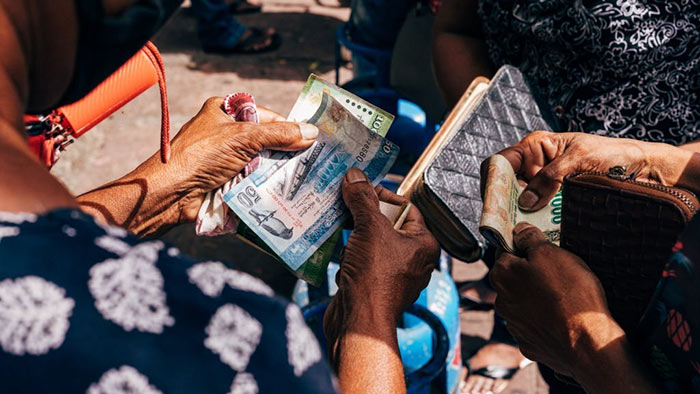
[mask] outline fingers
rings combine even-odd
[[[548,242],[543,232],[536,227],[526,222],[521,222],[513,230],[513,239],[516,250],[517,250],[527,256],[531,254],[535,248],[544,244],[548,243]]]
[[[396,194],[380,185],[375,187],[375,191],[380,201],[381,201],[396,205],[402,205],[409,201],[405,197],[397,195]]]
[[[560,156],[542,168],[529,182],[527,186],[521,194],[518,200],[519,207],[525,211],[536,211],[547,205],[561,187],[563,177],[569,173],[571,169],[571,160],[563,156]]]
[[[508,279],[512,266],[522,259],[510,253],[502,253],[498,258],[489,272],[489,280],[494,290],[500,294],[508,287],[504,284]]]
[[[426,225],[423,217],[419,209],[415,205],[411,205],[408,212],[403,224],[400,229],[403,232],[418,232],[427,231]]]
[[[343,180],[342,189],[342,193],[343,199],[351,214],[355,227],[355,231],[364,226],[371,226],[376,223],[382,217],[388,224],[388,220],[381,214],[379,208],[379,200],[373,186],[369,181],[364,173],[360,169],[353,167],[348,172]]]
[[[259,121],[261,123],[278,122],[287,120],[283,116],[265,107],[257,106]]]
[[[313,125],[305,123],[281,122],[271,122],[257,125],[250,134],[249,138],[257,145],[256,148],[286,151],[295,151],[305,149],[311,146],[316,139],[319,131],[317,127]]]

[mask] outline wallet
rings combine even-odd
[[[483,96],[454,134],[424,171],[422,180],[411,194],[412,201],[423,211],[428,226],[441,244],[452,256],[464,261],[475,261],[482,257],[486,243],[478,229],[482,208],[480,189],[480,167],[483,160],[516,143],[534,130],[551,130],[542,116],[534,98],[520,71],[515,67],[507,65],[500,68],[490,82]]]
[[[605,291],[608,305],[613,316],[629,336],[633,334],[655,291],[665,265],[679,236],[700,205],[697,198],[692,192],[679,188],[641,182],[626,174],[623,166],[615,166],[608,173],[594,172],[571,174],[564,179],[562,193],[561,247],[582,258],[599,279]]]
[[[157,83],[159,83],[161,103],[161,160],[167,162],[169,155],[169,114],[163,62],[156,46],[149,41],[145,46],[109,77],[79,101],[53,110],[48,114],[35,115],[31,114],[25,115],[24,121],[29,143],[31,149],[48,168],[52,167],[69,144],[147,89]]]

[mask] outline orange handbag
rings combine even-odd
[[[141,50],[81,100],[58,108],[45,115],[25,115],[24,121],[30,147],[47,167],[52,167],[69,144],[147,89],[157,83],[160,89],[161,109],[161,159],[165,164],[170,157],[169,114],[163,62],[159,52],[153,43],[148,42]]]

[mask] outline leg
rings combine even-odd
[[[224,0],[192,0],[192,8],[196,15],[198,20],[198,32],[200,41],[205,49],[214,47],[225,48],[234,48],[248,28],[240,23],[229,13],[229,7]]]

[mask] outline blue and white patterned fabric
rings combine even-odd
[[[220,262],[197,263],[157,240],[141,242],[123,229],[101,225],[79,210],[54,210],[44,215],[0,213],[0,391],[6,393],[87,393],[91,394],[222,393],[243,394],[266,393],[335,393],[332,375],[319,345],[296,306],[274,296],[273,291],[262,281],[245,273],[230,269]]]
[[[556,0],[479,0],[479,12],[491,59],[498,66],[511,63],[522,71],[539,101],[542,110],[558,121],[559,131],[585,131],[604,135],[667,143],[678,145],[700,138],[700,0],[667,1],[663,0],[590,0],[578,1]]]

